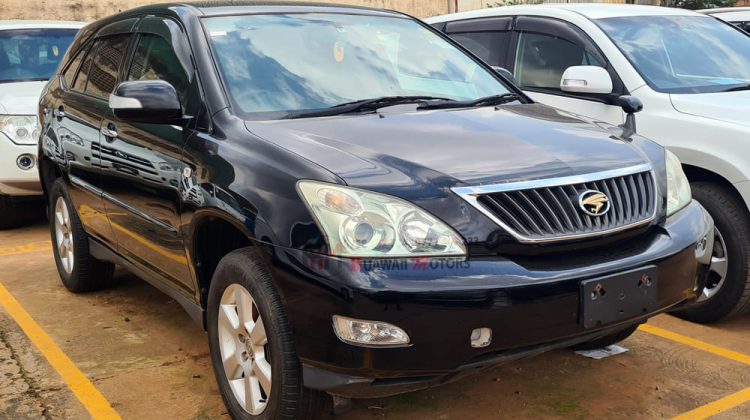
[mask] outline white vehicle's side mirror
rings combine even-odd
[[[612,80],[609,74],[605,69],[595,66],[573,66],[566,69],[562,76],[560,83],[561,90],[565,92],[599,94],[608,94],[612,93],[613,87]]]

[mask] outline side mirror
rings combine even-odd
[[[130,81],[119,84],[109,99],[109,106],[113,111],[116,118],[125,121],[164,124],[170,124],[182,118],[182,110],[179,97],[173,86],[165,81],[155,80],[153,81]]]
[[[623,130],[622,137],[628,138],[635,134],[636,130],[635,114],[643,110],[643,104],[641,100],[634,96],[624,95],[618,97],[616,102],[626,114],[626,118],[624,124],[621,126]]]
[[[510,71],[503,67],[497,66],[492,66],[492,68],[495,72],[499,74],[511,82],[515,85],[517,85],[518,84],[514,76]]]
[[[612,93],[613,87],[612,79],[607,71],[601,67],[593,66],[573,66],[566,69],[561,78],[560,85],[561,90],[565,92],[578,93],[601,94],[608,94]]]

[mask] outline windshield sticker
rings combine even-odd
[[[345,57],[345,43],[342,41],[337,41],[333,46],[333,51],[334,59],[339,63],[343,62],[343,61]]]

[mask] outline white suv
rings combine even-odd
[[[743,29],[748,32],[750,32],[750,7],[730,7],[726,8],[718,8],[699,10],[698,12],[712,16],[733,24]]]
[[[640,99],[645,107],[636,118],[638,132],[670,148],[681,159],[692,186],[693,194],[714,217],[717,229],[711,275],[700,300],[688,310],[682,311],[678,315],[699,322],[712,322],[750,310],[750,98],[750,37],[734,26],[704,15],[680,9],[626,5],[580,4],[500,7],[432,18],[426,21],[446,33],[490,65],[510,70],[520,86],[528,95],[539,102],[611,124],[620,125],[625,119],[621,97],[631,95]]]
[[[42,206],[41,202],[36,200],[42,195],[36,164],[37,143],[39,136],[36,117],[40,94],[47,81],[53,74],[79,29],[86,24],[73,22],[13,21],[0,21],[0,229],[15,226],[29,214],[29,205]]]

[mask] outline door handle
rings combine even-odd
[[[100,130],[101,134],[106,137],[112,139],[116,138],[118,135],[117,131],[113,129],[111,129],[107,127],[102,127]]]
[[[62,107],[59,108],[54,110],[53,113],[53,114],[56,118],[61,119],[65,117],[65,115],[64,108]]]

